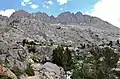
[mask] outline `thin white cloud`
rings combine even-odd
[[[21,0],[21,5],[24,6],[29,6],[33,9],[35,9],[39,7],[40,6],[34,3],[30,0],[23,0],[22,2]]]
[[[23,6],[26,6],[25,2],[21,2],[22,7]]]
[[[43,5],[43,7],[46,7],[46,5]]]
[[[49,5],[47,4],[51,5],[54,3],[50,0],[48,1],[46,1],[42,4],[45,5]]]
[[[87,13],[93,16],[99,17],[100,18],[104,20],[109,22],[114,25],[120,27],[120,9],[119,11],[120,4],[120,0],[101,0],[97,2],[93,7],[93,8],[90,13]]]
[[[22,2],[21,0],[21,5],[24,6],[28,5],[30,2],[30,0],[23,0]]]
[[[50,7],[44,4],[43,7],[49,9]]]
[[[46,6],[47,9],[49,9],[49,6]]]
[[[23,2],[27,2],[26,3],[31,1],[29,0],[23,0]]]
[[[61,12],[63,9],[64,8],[60,8]]]
[[[57,1],[59,4],[60,5],[66,4],[68,1],[69,0],[57,0]]]
[[[0,10],[0,15],[6,16],[10,17],[13,12],[15,12],[15,10],[13,9],[7,9],[5,10]]]
[[[32,2],[28,2],[28,4],[32,4]]]
[[[46,2],[51,5],[54,3],[51,1]]]
[[[31,8],[35,9],[39,7],[40,6],[36,4],[32,4],[31,7]]]
[[[49,6],[53,4],[54,3],[50,0],[48,1],[46,3],[46,0],[43,4],[43,7],[49,9],[51,7]]]

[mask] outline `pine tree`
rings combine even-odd
[[[115,79],[116,75],[118,77],[120,77],[119,74],[120,72],[111,70],[114,68],[116,68],[116,64],[119,60],[119,55],[114,52],[114,50],[111,50],[113,49],[107,47],[102,49],[100,49],[97,47],[93,47],[93,49],[89,52],[91,52],[91,56],[89,57],[88,57],[85,55],[77,57],[74,58],[74,61],[78,63],[75,63],[74,66],[77,66],[73,68],[73,72],[72,79]],[[82,63],[80,63],[78,62],[82,61]]]
[[[71,65],[72,61],[71,62],[72,58],[72,54],[71,56],[72,51],[69,50],[68,47],[64,50],[63,46],[59,46],[53,50],[53,56],[52,54],[53,58],[53,63],[57,64],[57,65],[62,67],[66,70],[64,71],[70,70]]]

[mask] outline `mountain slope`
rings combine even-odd
[[[87,15],[83,15],[80,11],[75,14],[68,12],[61,13],[61,14],[56,17],[52,16],[48,16],[46,13],[36,12],[38,13],[33,13],[31,14],[25,11],[21,10],[19,10],[12,14],[10,18],[4,16],[0,16],[0,63],[1,65],[1,61],[7,63],[10,68],[14,73],[10,76],[20,77],[18,76],[22,77],[19,79],[26,79],[27,77],[32,79],[35,78],[42,79],[47,79],[47,77],[51,78],[52,79],[66,79],[66,73],[64,73],[64,69],[55,64],[47,62],[52,62],[53,58],[53,56],[58,57],[57,59],[61,58],[63,55],[62,60],[74,59],[75,58],[80,59],[75,56],[81,55],[79,56],[84,57],[88,57],[88,59],[92,57],[93,62],[94,60],[94,56],[92,56],[92,50],[90,50],[95,48],[95,53],[98,52],[98,53],[100,57],[98,60],[105,57],[101,57],[103,52],[104,52],[102,48],[108,46],[114,50],[115,50],[115,55],[117,55],[116,53],[119,52],[119,44],[113,44],[117,42],[116,41],[120,36],[119,28],[116,27],[107,22],[104,21],[96,17],[94,17]],[[112,54],[109,53],[112,52],[112,53],[114,52],[109,49],[104,51],[110,54],[110,56],[111,57],[106,57],[111,59]],[[35,72],[35,76],[27,76],[28,72]],[[23,73],[26,75],[16,75],[15,73],[21,72],[21,70],[26,72]],[[56,47],[57,51],[55,49],[56,55],[53,55],[54,52],[53,52]],[[75,55],[68,56],[68,52]],[[66,49],[61,51],[61,46],[63,50],[65,47]],[[0,69],[4,68],[0,65]],[[99,46],[97,50],[96,46]],[[60,45],[58,44],[63,44],[59,47]],[[74,66],[75,67],[73,63],[72,66]],[[6,76],[8,76],[9,77],[7,73]],[[59,62],[62,63],[63,61]],[[67,67],[67,63],[66,66],[64,67]],[[108,67],[108,64],[107,66],[104,67]],[[14,69],[16,72],[13,71]],[[117,43],[119,42],[118,40]],[[72,59],[71,56],[73,57]],[[80,61],[82,60],[77,60]],[[95,47],[94,46],[95,43]]]
[[[113,40],[113,41],[119,38],[120,34],[119,31],[120,29],[112,25],[107,22],[101,20],[101,19],[94,17],[93,17],[86,15],[82,15],[82,13],[78,12],[75,14],[68,12],[61,13],[61,14],[57,16],[59,17],[49,16],[45,13],[41,13],[41,12],[31,14],[22,10],[18,11],[17,11],[11,15],[11,17],[7,19],[8,21],[7,23],[3,23],[7,25],[8,26],[4,28],[1,30],[5,30],[1,35],[1,39],[3,39],[7,41],[9,43],[21,42],[22,40],[27,38],[40,41],[42,40],[47,41],[51,39],[55,42],[58,43],[60,43],[71,44],[75,46],[80,44],[81,43],[91,43],[95,42],[98,43]]]
[[[82,25],[87,26],[85,25],[94,27],[104,30],[110,31],[114,32],[112,31],[117,31],[118,33],[119,29],[111,24],[96,17],[93,17],[88,15],[84,15],[80,12],[77,12],[76,14],[69,12],[64,12],[60,14],[56,17],[52,16],[48,16],[46,13],[36,12],[38,13],[33,13],[31,14],[22,10],[19,10],[15,12],[11,15],[10,19],[17,17],[26,17],[30,19],[35,19],[40,21],[43,22],[55,24],[61,23],[59,24],[65,24],[69,25],[67,24],[72,25],[70,24],[75,25]]]

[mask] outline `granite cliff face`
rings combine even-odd
[[[94,17],[88,15],[84,15],[80,12],[78,12],[75,14],[70,12],[66,12],[62,13],[56,17],[52,16],[53,15],[49,16],[45,13],[38,12],[36,13],[31,13],[31,14],[23,10],[19,10],[19,11],[14,12],[9,18],[4,16],[0,16],[0,60],[3,60],[9,62],[11,67],[17,66],[19,68],[25,69],[27,65],[26,64],[26,59],[28,59],[29,54],[28,47],[29,49],[29,45],[25,47],[22,46],[22,43],[24,39],[27,39],[28,42],[34,41],[36,46],[36,50],[35,53],[40,53],[41,55],[42,60],[44,60],[47,55],[49,61],[50,61],[53,49],[57,47],[55,46],[59,44],[67,45],[72,47],[72,49],[79,47],[82,44],[90,44],[94,43],[98,44],[107,43],[110,41],[116,41],[120,36],[120,28],[118,28],[105,21],[101,20],[100,18]],[[55,44],[52,47],[51,44],[50,46],[51,42]],[[55,64],[47,63],[49,65],[53,65]],[[46,73],[49,75],[51,74]],[[53,79],[55,77],[54,75]],[[41,45],[42,43],[42,47]]]
[[[91,38],[90,41],[91,39],[95,40],[95,39],[91,37],[97,36],[97,32],[99,36],[94,38],[98,38],[98,40],[100,36],[101,37],[100,40],[107,38],[108,39],[112,37],[116,39],[117,38],[119,37],[119,28],[116,27],[107,22],[100,19],[96,17],[93,17],[88,15],[84,15],[80,12],[77,12],[76,14],[68,12],[61,13],[61,14],[56,17],[52,16],[48,16],[46,13],[36,12],[38,13],[33,13],[31,14],[22,10],[20,10],[13,13],[10,18],[5,17],[5,18],[1,16],[1,33],[4,29],[5,30],[4,35],[7,34],[9,35],[8,39],[12,38],[12,40],[17,39],[16,41],[21,39],[25,37],[29,37],[33,39],[39,39],[36,37],[44,37],[44,39],[48,38],[52,39],[56,41],[58,41],[58,36],[59,38],[59,40],[64,40],[68,41],[64,38],[69,38],[69,40],[73,40],[73,38],[78,38],[79,40]],[[74,39],[74,43],[76,41],[78,41]],[[5,28],[2,29],[3,25]],[[16,36],[13,38],[11,37]],[[72,36],[73,33],[73,37]],[[92,42],[94,42],[93,40]],[[3,18],[5,19],[2,19]],[[82,37],[84,38],[81,38]]]
[[[10,17],[10,18],[4,16],[0,16],[0,40],[3,41],[9,45],[22,43],[23,39],[33,40],[37,40],[39,42],[49,42],[49,40],[51,40],[56,44],[61,44],[70,45],[74,47],[76,47],[80,45],[81,43],[84,44],[84,43],[89,44],[94,43],[98,44],[107,42],[112,41],[116,41],[120,36],[120,29],[112,25],[111,24],[96,17],[93,17],[88,15],[84,15],[80,12],[77,12],[76,14],[68,12],[61,13],[61,14],[56,17],[52,16],[48,16],[46,13],[36,12],[38,13],[33,13],[31,14],[25,11],[21,10],[14,12]]]

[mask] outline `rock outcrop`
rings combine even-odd
[[[64,70],[56,65],[57,64],[54,64],[50,62],[46,62],[46,63],[42,65],[43,64],[34,64],[32,65],[34,70],[35,70],[36,76],[37,77],[41,78],[40,79],[44,78],[42,79],[66,79]],[[35,77],[34,75],[33,79]],[[31,79],[31,78],[30,77],[30,79]]]
[[[9,77],[11,79],[17,79],[17,76],[7,68],[4,67],[0,65],[0,75]]]
[[[10,65],[10,67],[17,67],[21,69],[25,69],[26,67],[26,62],[25,62],[27,54],[25,49],[21,46],[16,44],[10,45],[4,42],[5,41],[0,41],[0,60],[3,61],[8,62],[6,63]]]

